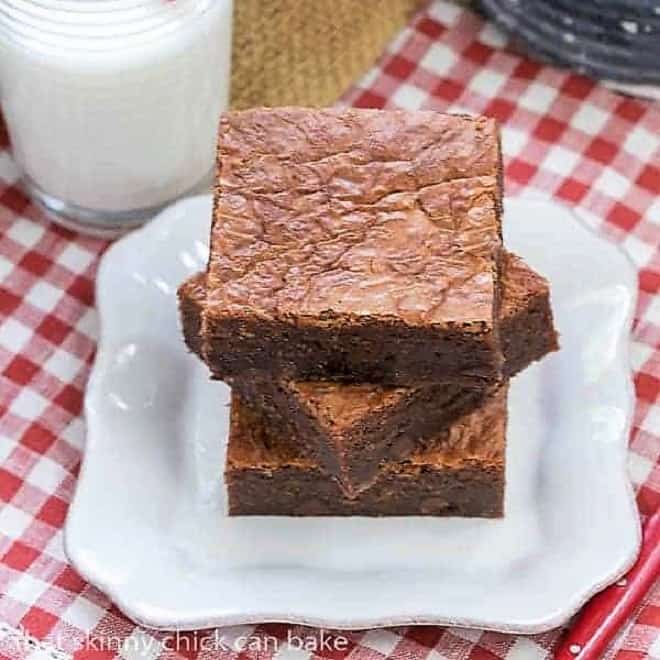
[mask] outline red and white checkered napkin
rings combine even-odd
[[[68,565],[63,554],[61,529],[79,469],[84,432],[80,406],[97,336],[97,317],[93,304],[94,273],[105,244],[71,234],[46,222],[15,186],[16,173],[7,150],[7,136],[0,133],[0,502],[0,657],[65,658],[87,642],[76,657],[114,657],[120,647],[125,658],[221,657],[229,660],[239,655],[230,650],[196,652],[192,635],[178,642],[137,628],[120,614],[101,593],[83,582]],[[630,469],[643,515],[660,506],[660,217],[660,106],[619,96],[586,79],[537,64],[506,50],[502,35],[471,13],[445,2],[434,2],[392,43],[381,60],[343,100],[358,106],[425,108],[490,114],[503,122],[508,195],[527,190],[554,196],[584,210],[586,220],[626,249],[640,270],[640,295],[633,337],[633,362],[638,401],[631,442]],[[321,655],[335,659],[374,660],[381,658],[518,659],[549,658],[559,631],[526,638],[472,630],[419,627],[348,634],[348,649]],[[660,656],[660,589],[658,585],[607,656],[623,660]],[[224,641],[247,635],[286,637],[288,630],[303,630],[280,625],[238,627],[223,631]],[[244,648],[241,657],[274,655],[271,644],[264,652]],[[283,645],[278,654],[311,655]]]

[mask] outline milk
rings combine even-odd
[[[119,229],[139,223],[163,205],[193,189],[213,168],[218,116],[228,103],[232,0],[4,0],[0,18],[0,98],[11,141],[12,152],[27,187],[37,199],[64,218],[96,229]]]

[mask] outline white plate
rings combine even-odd
[[[636,275],[622,253],[584,228],[566,208],[549,201],[513,199],[507,201],[505,228],[507,246],[551,280],[556,319],[563,349],[525,371],[512,382],[509,402],[507,514],[503,520],[408,518],[227,518],[222,475],[229,389],[209,381],[204,367],[184,350],[178,322],[175,291],[182,279],[205,266],[211,202],[206,196],[177,203],[145,228],[119,241],[106,253],[98,275],[97,297],[102,323],[99,349],[85,398],[88,433],[84,463],[66,527],[66,551],[72,563],[85,578],[108,594],[129,617],[149,627],[188,629],[273,620],[341,628],[358,628],[414,623],[452,624],[528,633],[561,625],[594,592],[618,578],[633,562],[639,543],[638,519],[626,471],[627,441],[633,401],[628,356],[628,334],[636,293]]]

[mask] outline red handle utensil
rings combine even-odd
[[[624,577],[592,598],[584,607],[568,631],[555,655],[555,660],[600,660],[611,640],[615,636],[660,575],[660,511],[656,511],[645,523],[640,553],[635,564]]]

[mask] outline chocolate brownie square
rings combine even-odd
[[[426,111],[409,112],[360,109],[278,108],[224,113],[220,122],[214,216],[201,335],[205,359],[218,378],[279,376],[297,380],[325,380],[413,385],[448,382],[478,387],[500,380],[502,361],[497,324],[499,262],[501,254],[501,168],[498,130],[494,120]]]
[[[301,451],[316,458],[325,471],[337,478],[345,493],[351,497],[371,484],[377,474],[379,463],[403,458],[420,447],[459,416],[479,406],[490,389],[477,390],[444,384],[415,387],[387,387],[370,384],[342,384],[319,381],[302,381],[235,378],[231,386],[261,414],[280,436],[291,435],[302,443]],[[506,253],[504,259],[500,316],[501,338],[505,356],[504,372],[508,378],[558,347],[553,323],[548,282],[513,254]],[[190,349],[200,354],[199,326],[204,297],[204,274],[200,273],[186,281],[180,288],[181,317],[185,340]]]
[[[315,459],[302,455],[298,438],[273,435],[256,412],[234,395],[232,401],[230,430],[225,471],[230,515],[343,516],[353,515],[370,516],[443,516],[498,517],[503,515],[505,476],[505,438],[507,415],[507,386],[504,385],[489,395],[478,408],[458,419],[432,443],[430,448],[413,453],[405,461],[384,463],[374,484],[353,498],[347,497],[338,484]]]

